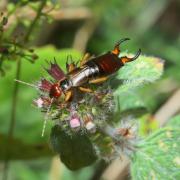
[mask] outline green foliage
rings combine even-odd
[[[112,83],[115,84],[115,91],[114,93],[116,97],[117,95],[117,100],[121,109],[121,111],[134,108],[141,107],[146,107],[143,101],[143,100],[138,93],[138,90],[144,86],[145,85],[153,82],[158,79],[159,79],[163,72],[163,60],[160,59],[156,57],[150,57],[142,55],[137,59],[137,60],[124,66],[121,70],[117,72],[116,81],[112,80]]]
[[[180,123],[180,116],[176,116],[178,117],[173,118],[171,123],[165,127],[158,130],[137,144],[137,149],[135,153],[134,153],[132,157],[131,172],[132,178],[135,180],[144,180],[148,178],[151,179],[161,180],[165,179],[169,180],[178,179],[180,178],[180,158],[179,154],[180,144],[179,145],[180,139],[180,133],[179,129]]]
[[[88,44],[88,51],[93,53],[98,54],[111,49],[114,42],[123,37],[130,37],[133,41],[128,44],[128,52],[134,52],[134,49],[141,47],[144,54],[153,54],[166,60],[166,68],[165,73],[162,79],[168,78],[172,82],[165,85],[160,81],[156,82],[153,86],[149,84],[159,78],[162,74],[163,64],[159,58],[141,56],[137,61],[128,64],[118,72],[116,81],[111,82],[116,92],[117,105],[115,117],[109,120],[113,124],[112,119],[118,121],[130,118],[136,120],[140,120],[140,133],[145,136],[149,129],[153,131],[157,128],[157,124],[148,120],[152,118],[152,113],[156,111],[159,107],[179,85],[180,75],[179,70],[180,66],[179,55],[179,38],[177,9],[178,11],[177,1],[170,2],[162,0],[160,1],[116,1],[118,0],[106,1],[80,0],[74,1],[70,1],[62,3],[62,8],[65,6],[69,11],[76,6],[90,4],[89,12],[93,14],[97,23],[96,31],[93,34]],[[0,21],[0,73],[7,76],[0,80],[1,87],[0,94],[0,119],[1,121],[0,132],[6,135],[9,124],[15,69],[15,62],[22,59],[21,80],[32,83],[39,80],[43,73],[46,78],[48,73],[44,73],[42,66],[46,67],[48,66],[44,60],[52,60],[56,58],[60,66],[65,70],[65,63],[67,55],[71,54],[76,61],[82,56],[77,52],[71,49],[58,50],[51,46],[40,48],[34,47],[34,52],[28,47],[28,43],[33,44],[29,41],[21,44],[13,42],[14,35],[24,29],[27,32],[33,21],[26,17],[26,10],[22,18],[17,16],[19,12],[21,14],[21,7],[27,7],[37,13],[39,3],[44,1],[36,0],[20,0],[7,3],[8,16],[1,16]],[[174,163],[179,164],[179,159],[174,156],[180,150],[179,146],[173,148],[172,142],[176,146],[179,134],[174,128],[179,126],[179,117],[177,116],[168,123],[168,128],[162,129],[155,133],[156,137],[152,135],[138,144],[139,151],[134,155],[133,168],[133,177],[148,179],[169,179]],[[42,121],[44,118],[41,113],[31,106],[32,101],[37,95],[36,90],[19,84],[18,100],[17,107],[17,115],[15,127],[15,137],[9,145],[11,154],[10,159],[29,159],[44,156],[50,156],[50,152],[47,148],[46,142],[49,136],[50,127],[45,134],[45,138],[41,138]],[[12,179],[47,179],[50,161],[39,161],[32,164],[17,162],[12,165],[13,172]],[[102,133],[98,133],[90,139],[94,144],[100,146],[101,154],[108,154],[113,146],[112,139]],[[60,33],[56,35],[49,34],[48,44],[54,42],[54,37],[62,47],[62,39],[58,37],[61,32],[63,38],[70,44],[68,36],[72,32],[69,32],[69,24],[76,27],[78,23],[72,19],[70,23],[65,20],[61,24]],[[71,173],[66,170],[63,173],[63,179],[80,179],[77,172]],[[7,139],[5,135],[1,135],[0,148],[1,160],[6,152],[4,148]],[[85,171],[93,171],[91,166],[82,173],[82,179],[90,178]],[[45,147],[45,153],[35,147],[40,141]],[[47,0],[47,10],[55,8],[49,5],[58,1]],[[47,16],[46,11],[40,12],[40,17],[46,17],[46,21],[49,17],[53,22],[52,17]],[[38,21],[35,25],[35,30],[42,27],[42,21]],[[37,34],[31,32],[29,40],[35,34],[34,39],[38,38]],[[11,27],[8,19],[10,15],[17,17],[10,21]],[[174,173],[174,179],[179,179],[179,174]],[[35,64],[30,64],[27,60],[32,62],[39,57]],[[70,154],[73,164],[75,161]],[[175,89],[169,90],[175,85]],[[92,109],[97,112],[100,109]],[[67,30],[62,30],[68,26]],[[168,152],[171,147],[172,152]],[[22,173],[17,175],[17,171]],[[23,153],[19,154],[22,149]],[[174,170],[178,170],[175,166]],[[68,174],[65,178],[64,174]],[[166,154],[167,147],[169,148]],[[72,176],[67,176],[72,173]]]
[[[17,139],[11,139],[9,144],[8,145],[11,148],[8,151],[10,154],[9,158],[12,160],[26,160],[35,158],[46,157],[51,157],[53,154],[51,150],[50,152],[49,145],[47,144],[32,144],[34,145],[23,143],[21,140]],[[6,158],[7,153],[7,142],[8,138],[6,136],[2,135],[0,135],[0,140],[1,138],[0,145],[0,160],[5,160]]]
[[[64,132],[60,126],[56,125],[52,128],[51,133],[50,140],[53,148],[60,156],[61,160],[68,168],[72,170],[76,170],[92,164],[97,158],[91,142],[87,136],[88,135],[83,134],[80,132],[75,133],[71,135],[69,135],[65,132]]]
[[[123,81],[122,85],[121,85],[116,89],[115,93],[116,93],[119,95],[123,95],[123,94],[133,90],[137,87],[139,87],[145,84],[153,82],[158,79],[159,79],[163,72],[163,60],[160,59],[160,58],[144,56],[145,55],[141,55],[137,60],[124,66],[118,73],[116,77],[118,80],[122,80]]]

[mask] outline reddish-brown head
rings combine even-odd
[[[58,83],[56,83],[52,85],[50,90],[49,93],[50,98],[59,98],[60,97],[62,92],[60,88]]]

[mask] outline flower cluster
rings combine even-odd
[[[63,96],[57,99],[53,100],[49,97],[50,89],[52,85],[47,79],[42,79],[38,85],[40,92],[40,97],[34,100],[34,104],[44,112],[46,117],[45,118],[51,119],[57,124],[63,128],[64,130],[70,134],[79,131],[83,133],[89,132],[91,133],[95,133],[96,129],[104,126],[104,122],[108,120],[112,114],[115,106],[113,98],[112,90],[110,88],[104,89],[99,87],[92,93],[85,93],[82,97],[76,98],[69,102],[64,101],[64,97]],[[78,96],[79,91],[76,91],[76,92]]]

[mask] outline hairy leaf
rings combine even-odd
[[[140,180],[151,179],[162,180],[164,179],[169,180],[173,179],[175,180],[180,178],[180,157],[179,153],[180,147],[179,141],[180,143],[180,133],[179,129],[180,125],[180,116],[176,116],[176,123],[174,124],[168,125],[167,127],[159,129],[137,145],[137,149],[136,153],[132,156],[132,163],[131,168],[132,178],[135,180]]]
[[[137,87],[144,85],[144,84],[153,82],[158,79],[159,79],[162,74],[163,70],[163,60],[159,59],[161,58],[154,57],[150,57],[142,55],[135,61],[130,63],[127,63],[124,67],[119,70],[117,74],[116,79],[119,80],[119,85],[116,91],[117,95],[121,95],[126,92],[132,90]]]
[[[146,107],[146,105],[143,100],[141,96],[139,95],[137,89],[148,83],[150,83],[158,79],[159,79],[163,72],[163,62],[164,61],[159,58],[155,57],[150,57],[142,55],[135,61],[130,63],[128,63],[118,71],[117,75],[111,80],[113,86],[115,90],[115,94],[117,102],[120,105],[121,111],[124,110],[141,107]]]

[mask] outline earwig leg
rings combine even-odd
[[[75,68],[76,70],[76,66],[74,62],[73,63],[67,64],[66,65],[66,69],[68,73],[72,72]]]
[[[94,92],[92,91],[94,90],[89,89],[91,88],[79,87],[79,90],[83,92],[90,93]]]
[[[131,40],[129,38],[125,38],[123,39],[122,39],[116,43],[114,48],[111,52],[116,55],[119,55],[120,51],[120,47],[119,49],[120,44],[124,42],[124,41]]]
[[[80,61],[80,67],[82,67],[90,58],[91,57],[89,53],[85,53],[85,54],[81,60]]]
[[[76,65],[74,61],[73,61],[71,56],[69,56],[67,57],[66,66],[66,71],[69,73],[73,71],[77,66],[77,63]],[[69,61],[70,61],[70,62],[69,63]]]
[[[89,83],[93,83],[93,84],[105,82],[108,78],[107,76],[103,77],[102,77],[94,79],[89,81]]]
[[[70,90],[66,92],[65,96],[65,100],[66,102],[70,100],[72,98],[73,94],[72,90]]]
[[[126,56],[121,57],[120,60],[123,64],[127,63],[128,62],[134,61],[135,60],[139,57],[141,53],[141,49],[139,49],[135,56],[131,58],[130,58]]]

